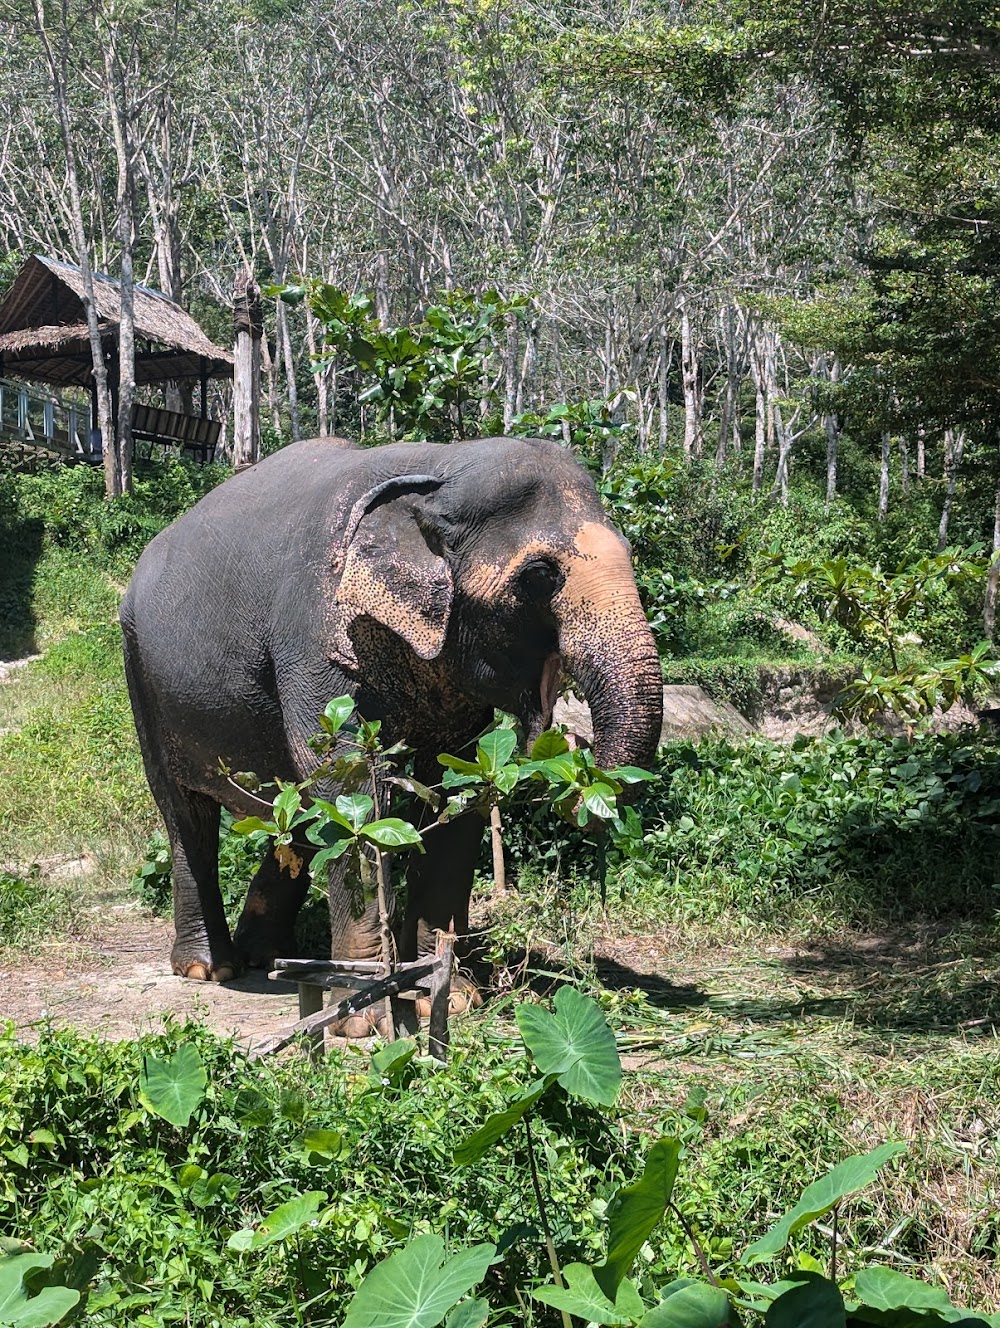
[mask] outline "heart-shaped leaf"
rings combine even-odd
[[[832,1169],[828,1174],[808,1186],[800,1199],[765,1236],[752,1244],[742,1256],[741,1262],[748,1265],[773,1257],[783,1250],[791,1236],[817,1218],[823,1216],[844,1198],[868,1185],[888,1161],[906,1150],[904,1143],[886,1143],[867,1154],[850,1157]]]
[[[594,1269],[596,1280],[605,1294],[612,1299],[621,1280],[628,1274],[637,1255],[651,1232],[661,1220],[669,1204],[678,1169],[681,1145],[677,1138],[665,1138],[657,1141],[650,1150],[642,1176],[636,1181],[620,1190],[610,1216],[606,1261]]]
[[[207,1083],[207,1075],[197,1048],[190,1044],[184,1044],[172,1057],[161,1059],[151,1055],[144,1057],[140,1080],[139,1099],[147,1109],[179,1128],[187,1126],[194,1111],[202,1101]]]
[[[33,1295],[26,1284],[34,1273],[53,1265],[53,1256],[34,1253],[0,1255],[0,1325],[13,1325],[17,1328],[47,1328],[60,1322],[80,1300],[79,1291],[63,1286],[46,1286]]]
[[[573,987],[566,985],[557,990],[554,1000],[555,1014],[550,1013],[539,1006],[523,1004],[515,1010],[518,1027],[531,1054],[542,1073],[556,1075],[561,1086],[569,1093],[591,1103],[607,1106],[614,1105],[621,1085],[621,1065],[613,1033],[596,1003]]]
[[[482,1280],[496,1253],[495,1245],[483,1244],[446,1256],[443,1238],[429,1234],[420,1236],[379,1264],[365,1277],[348,1307],[342,1328],[436,1328],[457,1302]]]

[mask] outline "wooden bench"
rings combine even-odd
[[[220,421],[186,415],[164,409],[136,403],[132,406],[131,417],[133,438],[148,443],[147,457],[151,456],[153,446],[190,453],[203,464],[212,462],[221,428]]]

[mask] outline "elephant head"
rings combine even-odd
[[[331,658],[370,677],[372,646],[363,626],[373,621],[407,644],[414,658],[469,702],[514,711],[532,736],[548,726],[564,673],[581,687],[594,717],[595,755],[599,765],[648,764],[655,752],[662,719],[662,681],[658,656],[633,580],[629,546],[606,517],[590,478],[564,448],[546,441],[498,439],[413,448],[408,457],[423,464],[407,473],[382,476],[349,508],[333,558],[335,582],[329,637]]]

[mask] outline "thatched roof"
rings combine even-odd
[[[84,283],[79,267],[36,254],[25,262],[0,307],[0,370],[45,383],[89,385],[92,361],[83,302]],[[211,342],[188,313],[163,293],[137,284],[134,289],[134,313],[136,344],[136,382],[153,383],[174,379],[232,376],[233,357],[229,351]],[[103,274],[94,273],[94,292],[105,351],[112,350],[117,343],[121,313],[120,282]]]

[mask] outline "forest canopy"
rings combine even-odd
[[[989,538],[996,473],[998,142],[1000,116],[1000,9],[975,3],[892,4],[847,0],[807,7],[787,0],[551,5],[469,0],[384,4],[353,0],[154,5],[145,0],[8,0],[0,25],[5,134],[0,139],[0,280],[36,251],[79,262],[83,248],[96,269],[154,285],[193,310],[211,335],[226,341],[233,279],[244,264],[276,288],[307,276],[367,297],[381,327],[415,326],[434,302],[495,292],[509,312],[492,331],[478,411],[491,427],[558,428],[569,439],[572,403],[598,403],[601,418],[643,451],[679,446],[686,456],[734,464],[758,490],[786,500],[793,465],[814,474],[828,501],[859,477],[840,455],[841,436],[878,466],[879,514],[888,508],[891,488],[936,473],[947,488],[962,472],[983,481],[977,533]],[[351,368],[321,354],[323,328],[313,312],[272,301],[265,350],[269,418],[278,436],[365,429]]]

